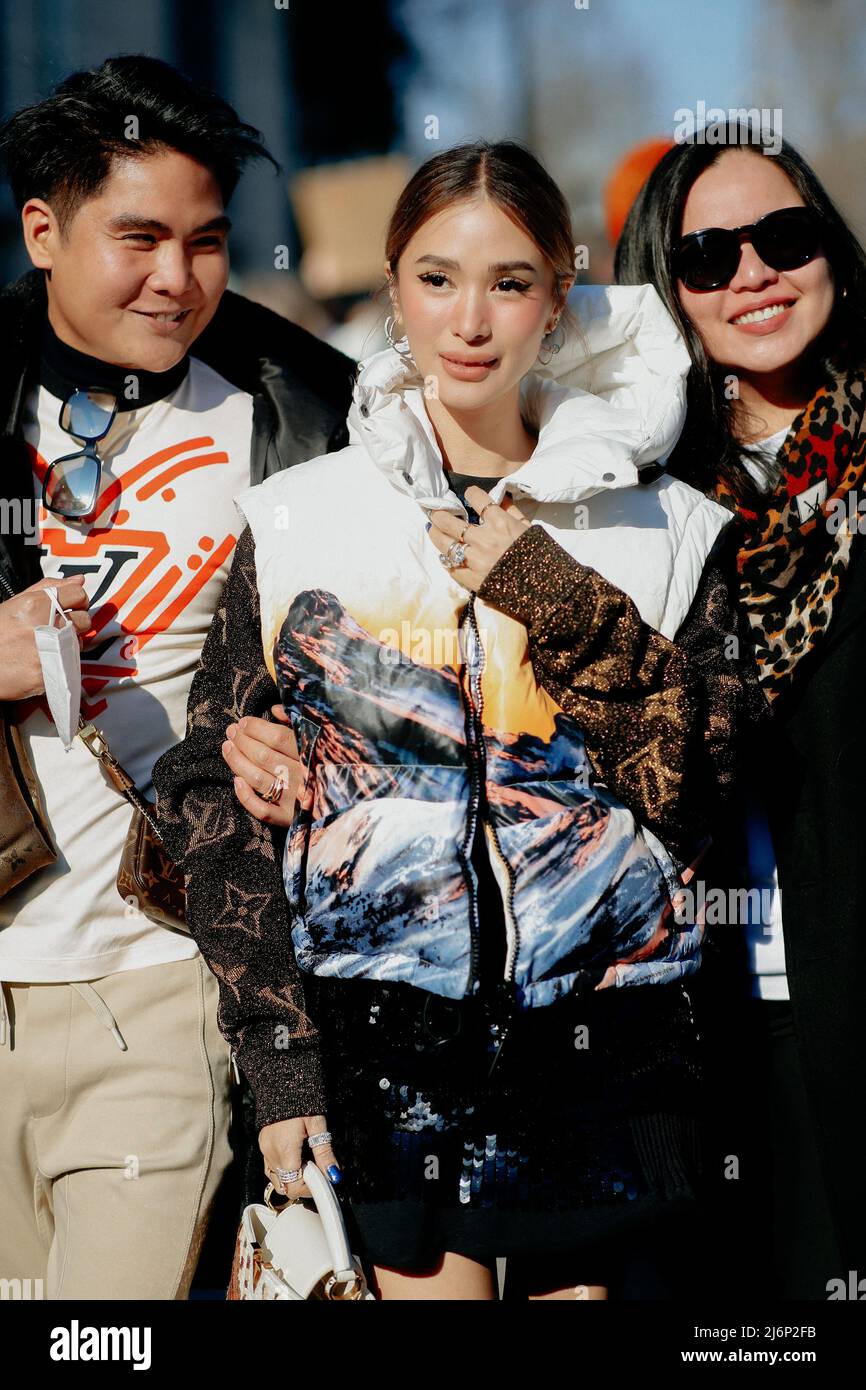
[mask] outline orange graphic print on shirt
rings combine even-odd
[[[172,532],[172,504],[180,503],[173,483],[196,470],[228,465],[229,454],[214,447],[214,438],[202,435],[159,449],[133,465],[122,476],[112,479],[100,494],[94,514],[87,527],[68,523],[39,505],[39,523],[43,574],[53,577],[81,576],[87,590],[92,621],[82,651],[82,716],[95,720],[108,706],[104,694],[111,682],[138,676],[140,652],[159,634],[173,627],[214,574],[226,564],[237,540],[231,532],[215,536],[207,533],[205,520],[192,552],[179,562]],[[158,530],[131,523],[158,497],[163,524]],[[28,446],[39,494],[49,464],[34,447]],[[23,718],[38,707],[50,718],[44,695],[21,703]]]

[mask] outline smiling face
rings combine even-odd
[[[413,358],[423,376],[436,379],[439,405],[455,413],[481,410],[517,391],[521,379],[535,364],[543,335],[558,317],[562,305],[554,297],[554,271],[531,238],[494,203],[482,196],[463,201],[429,218],[412,236],[400,257],[392,292],[395,308],[405,328]]]
[[[47,282],[49,320],[58,336],[70,346],[109,363],[159,373],[177,364],[214,315],[228,279],[227,220],[220,190],[213,173],[193,159],[172,149],[140,157],[116,159],[100,192],[80,205],[62,237],[54,212],[43,200],[29,199],[22,211],[26,246],[34,265],[51,272]]]
[[[697,331],[711,360],[748,378],[767,374],[783,379],[788,372],[794,376],[806,353],[826,326],[832,311],[835,291],[831,269],[823,252],[798,269],[781,272],[763,262],[750,241],[743,241],[738,269],[727,286],[713,291],[691,291],[678,280],[675,285],[683,310]],[[774,159],[752,151],[733,149],[724,152],[693,184],[684,207],[681,235],[711,227],[732,228],[752,223],[773,210],[805,205],[801,196]]]

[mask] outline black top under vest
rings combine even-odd
[[[476,828],[471,857],[478,881],[479,930],[480,939],[479,972],[481,994],[488,994],[504,976],[507,939],[502,892],[494,875],[485,836],[479,819]],[[465,500],[466,488],[475,485],[487,491],[499,480],[495,478],[458,473],[448,470],[446,476],[450,486],[466,508],[471,523],[477,524],[478,516]]]

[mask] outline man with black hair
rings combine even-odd
[[[257,131],[241,123],[232,108],[157,59],[127,55],[66,79],[48,99],[15,114],[0,131],[0,147],[34,270],[0,294],[0,334],[7,362],[0,380],[0,698],[33,770],[57,859],[23,878],[0,899],[0,1080],[5,1112],[0,1141],[0,1279],[42,1279],[47,1298],[185,1298],[215,1192],[229,1163],[230,1058],[217,1024],[217,984],[190,936],[158,926],[118,893],[115,880],[131,811],[80,738],[67,752],[51,718],[33,628],[49,621],[49,585],[75,625],[81,649],[81,708],[147,796],[154,761],[184,735],[188,689],[243,525],[232,496],[277,470],[342,445],[355,364],[286,321],[228,291],[228,201],[246,161],[268,156]],[[0,786],[0,863],[8,850]],[[236,928],[248,909],[226,905]]]

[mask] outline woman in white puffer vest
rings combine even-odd
[[[277,474],[237,499],[253,534],[263,656],[294,732],[304,776],[282,863],[295,955],[322,1050],[330,1100],[327,1116],[304,1113],[264,1126],[259,1137],[268,1173],[290,1196],[300,1193],[301,1140],[329,1132],[355,1236],[382,1297],[491,1298],[494,1257],[522,1260],[530,1297],[607,1297],[614,1238],[638,1243],[657,1219],[687,1214],[694,1195],[695,1038],[682,978],[698,965],[700,928],[677,929],[671,909],[682,863],[615,794],[588,755],[581,725],[552,698],[534,673],[525,623],[484,600],[489,572],[520,548],[542,587],[561,559],[628,594],[645,625],[672,640],[686,615],[728,513],[658,467],[682,429],[687,351],[652,289],[576,291],[560,326],[573,280],[573,236],[563,196],[528,151],[508,143],[462,147],[429,160],[407,185],[392,219],[386,255],[392,302],[407,338],[365,364],[358,377],[347,448]],[[239,932],[236,957],[219,965],[242,987],[246,931]]]

